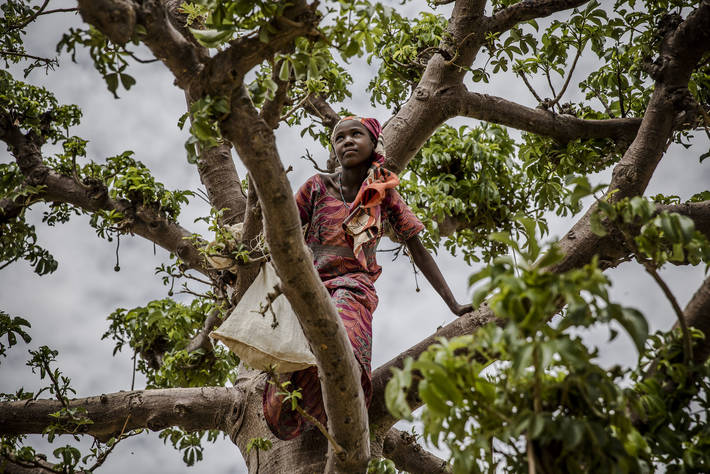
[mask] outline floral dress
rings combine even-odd
[[[314,265],[331,296],[344,325],[356,357],[362,369],[361,380],[368,407],[372,396],[371,371],[372,334],[372,315],[378,303],[374,283],[382,272],[375,258],[377,245],[383,233],[381,227],[375,238],[367,242],[363,247],[367,265],[366,267],[354,257],[352,238],[344,231],[343,223],[350,213],[344,202],[328,194],[322,175],[314,175],[303,184],[295,196],[302,223],[307,226],[305,237],[306,243],[313,252]],[[283,440],[289,440],[299,435],[310,424],[301,415],[291,409],[289,404],[282,404],[282,397],[276,394],[281,390],[276,385],[269,383],[264,390],[263,407],[266,421],[273,434]],[[394,189],[388,189],[381,205],[382,220],[387,222],[398,239],[405,242],[423,229],[423,225]],[[317,371],[315,367],[291,373],[289,390],[301,389],[302,397],[298,404],[309,414],[325,425],[326,418]]]

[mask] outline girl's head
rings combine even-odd
[[[348,116],[341,119],[334,128],[331,137],[331,143],[338,159],[342,165],[343,154],[347,151],[343,148],[349,145],[344,144],[343,140],[357,139],[358,134],[358,130],[362,130],[366,135],[372,147],[372,152],[370,158],[370,163],[374,161],[381,164],[385,161],[385,152],[381,126],[377,119],[352,116]]]

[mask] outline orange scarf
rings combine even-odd
[[[367,261],[363,247],[366,243],[378,237],[381,226],[381,204],[386,194],[386,190],[393,188],[399,184],[399,179],[396,174],[384,168],[377,162],[373,162],[363,183],[352,205],[352,210],[343,223],[344,230],[353,240],[353,252],[357,260],[367,269]]]

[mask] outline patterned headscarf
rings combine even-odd
[[[364,244],[378,237],[381,226],[381,204],[386,194],[387,189],[392,189],[400,183],[397,175],[381,166],[385,162],[386,154],[381,125],[377,119],[349,116],[341,119],[333,130],[331,137],[331,143],[333,142],[335,130],[340,123],[349,120],[357,120],[370,132],[376,144],[373,153],[375,157],[355,199],[352,204],[350,213],[343,223],[346,234],[352,238],[354,257],[368,270],[367,259],[363,248]]]

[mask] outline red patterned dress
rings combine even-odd
[[[342,320],[362,371],[361,380],[368,407],[372,396],[371,375],[372,315],[378,303],[374,283],[382,272],[375,258],[377,245],[382,234],[381,227],[378,235],[363,246],[367,262],[366,268],[354,257],[352,239],[343,229],[343,223],[350,212],[343,202],[329,194],[321,175],[314,175],[303,184],[295,196],[302,223],[308,225],[305,236],[306,243],[314,254],[314,265],[331,296]],[[286,441],[297,436],[309,425],[308,421],[290,409],[290,404],[282,404],[282,398],[276,393],[281,390],[273,384],[267,384],[264,392],[263,407],[267,424],[276,437]],[[387,220],[397,238],[404,241],[414,236],[423,229],[423,225],[394,189],[388,189],[381,204],[381,214],[383,221]],[[304,410],[325,425],[326,419],[317,369],[313,367],[291,374],[289,390],[301,388],[302,398],[299,403]]]

